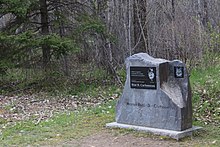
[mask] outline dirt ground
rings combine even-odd
[[[109,131],[103,131],[101,132],[100,132],[91,136],[85,137],[81,139],[65,142],[62,143],[57,145],[57,147],[63,146],[64,147],[166,147],[191,146],[189,142],[191,141],[183,142],[170,139],[163,139],[159,137],[144,137],[136,136],[133,134],[115,134]]]

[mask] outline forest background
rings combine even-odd
[[[125,74],[124,60],[128,57],[136,53],[145,52],[154,57],[163,58],[171,60],[176,59],[182,60],[186,64],[191,75],[193,91],[194,115],[196,120],[202,120],[205,124],[210,123],[219,124],[220,106],[219,96],[220,92],[219,72],[220,54],[220,0],[0,0],[0,99],[3,100],[7,96],[17,96],[30,95],[24,99],[32,99],[32,94],[41,93],[46,93],[53,96],[62,95],[61,97],[57,98],[59,102],[63,100],[63,96],[72,97],[80,103],[84,100],[85,95],[81,97],[77,95],[89,92],[99,94],[98,99],[90,97],[89,103],[97,100],[97,103],[105,101],[108,94],[113,93],[118,93],[112,97],[117,99],[124,84],[126,72]],[[11,105],[9,106],[0,106],[0,116],[3,112],[17,110],[19,106]],[[39,123],[44,117],[40,115],[36,119]],[[6,121],[0,120],[0,124]],[[100,91],[105,92],[100,95]]]
[[[169,60],[176,59],[182,60],[188,65],[190,70],[201,62],[201,59],[208,55],[219,53],[220,8],[220,2],[217,0],[152,0],[145,1],[139,0],[121,0],[117,1],[113,0],[31,0],[1,0],[0,11],[0,45],[1,49],[0,60],[0,71],[3,81],[5,74],[24,72],[22,81],[18,80],[14,84],[24,83],[31,85],[41,83],[36,80],[43,80],[49,83],[53,79],[65,78],[67,83],[72,84],[83,78],[78,78],[77,75],[81,74],[94,72],[94,68],[102,69],[115,78],[116,82],[122,83],[117,72],[124,68],[124,62],[127,57],[135,53],[142,52],[149,53],[151,56],[164,58]]]

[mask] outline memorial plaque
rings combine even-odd
[[[123,92],[120,98],[117,103],[116,108],[116,122],[108,124],[106,125],[111,127],[132,128],[137,128],[137,130],[149,130],[149,132],[156,132],[162,135],[172,136],[174,138],[178,139],[188,135],[194,130],[199,128],[192,128],[192,112],[191,91],[188,74],[186,66],[182,61],[176,60],[171,61],[163,59],[154,58],[145,53],[139,53],[126,58],[126,67],[127,73],[126,80]],[[174,132],[181,133],[177,137]],[[161,131],[154,131],[159,129]]]
[[[142,89],[155,89],[157,88],[156,75],[156,67],[130,67],[130,84],[131,88]]]
[[[118,123],[125,124],[148,127],[173,130],[176,131],[180,131],[188,129],[192,127],[192,116],[191,97],[191,93],[189,81],[185,64],[178,60],[169,61],[169,60],[153,58],[147,54],[143,53],[139,53],[129,57],[126,61],[126,65],[127,73],[125,85],[122,95],[119,100],[117,104],[116,115],[116,122]],[[140,89],[142,90],[135,90]]]
[[[175,66],[174,68],[174,72],[175,78],[184,78],[184,67]]]

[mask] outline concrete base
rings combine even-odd
[[[187,136],[191,136],[193,131],[195,131],[201,129],[202,129],[202,127],[198,127],[194,126],[192,128],[182,131],[177,131],[169,130],[154,128],[138,126],[132,125],[122,124],[115,122],[111,123],[106,124],[106,127],[111,128],[120,128],[131,129],[139,131],[147,132],[163,136],[167,136],[172,138],[178,140]]]

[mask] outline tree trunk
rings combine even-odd
[[[198,13],[197,11],[198,17],[198,24],[199,28],[198,26],[199,32],[199,48],[201,48],[202,44],[202,34],[201,19],[201,12],[202,14],[201,5],[201,0],[198,0]],[[196,51],[199,56],[200,59],[202,56],[202,54],[199,49]]]
[[[172,23],[171,21],[172,25],[172,52],[175,52],[174,58],[177,58],[178,54],[177,52],[178,52],[176,48],[176,44],[174,43],[176,43],[176,39],[174,38],[176,38],[175,33],[175,2],[176,1],[172,0],[172,12],[171,17],[172,15]]]
[[[134,32],[135,43],[133,44],[137,44],[135,46],[137,45],[137,50],[136,48],[135,52],[146,52],[151,54],[151,50],[148,49],[148,35],[147,31],[148,31],[146,27],[146,21],[147,10],[145,2],[141,0],[142,1],[135,0],[134,3],[134,28],[135,34]]]
[[[208,15],[208,5],[206,0],[203,1],[204,5],[204,11],[203,24],[207,29],[208,26],[208,20],[209,22]]]
[[[41,23],[41,31],[42,35],[48,35],[49,33],[48,18],[47,2],[46,0],[39,0],[40,6]],[[43,68],[46,70],[48,67],[50,60],[50,50],[49,46],[45,43],[42,45],[43,61]]]

